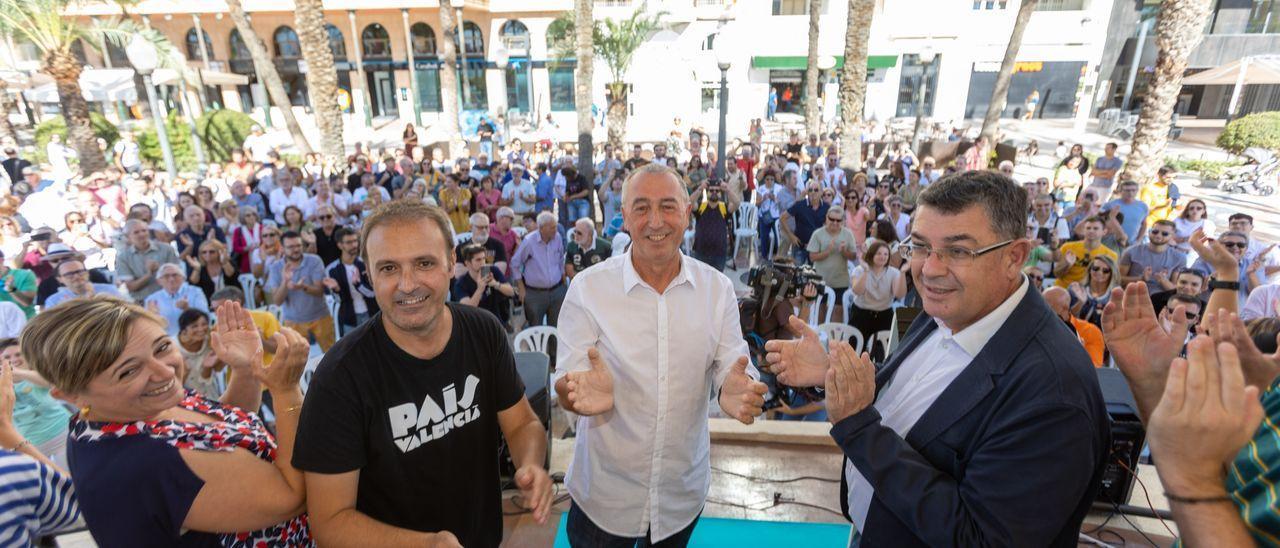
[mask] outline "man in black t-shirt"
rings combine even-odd
[[[380,206],[365,220],[360,242],[380,313],[345,336],[323,358],[312,379],[301,414],[292,462],[305,476],[311,530],[319,543],[331,545],[402,545],[498,547],[503,535],[498,452],[500,436],[505,437],[516,469],[515,482],[537,522],[546,522],[552,502],[552,483],[544,468],[546,433],[524,395],[504,329],[494,317],[475,308],[447,303],[453,265],[449,221],[441,209],[417,202],[397,201]]]

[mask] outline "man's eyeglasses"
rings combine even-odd
[[[1229,249],[1234,248],[1239,249],[1243,249],[1247,248],[1247,243],[1243,242],[1227,242],[1223,241],[1225,242],[1221,242],[1223,246]]]
[[[1034,275],[1028,274],[1027,277],[1032,281],[1038,284],[1044,281],[1044,276],[1042,275]]]
[[[903,244],[901,248],[903,256],[912,261],[924,261],[932,254],[945,263],[955,266],[962,266],[972,263],[976,258],[1006,246],[1016,241],[1011,239],[975,250],[968,249],[956,246],[951,246],[935,249],[928,245],[912,243]]]
[[[825,219],[828,222],[837,223],[841,223],[843,222],[843,218],[833,218],[829,217]]]
[[[68,225],[69,224],[81,224],[85,222],[84,219],[80,218],[71,218],[66,221]]]
[[[275,238],[275,237],[279,237],[281,235],[278,233],[263,233],[261,236],[264,238],[270,237]]]
[[[332,217],[334,216],[325,214],[326,215],[317,215],[316,218],[318,220],[328,220],[334,218]]]
[[[59,276],[66,278],[70,278],[82,275],[87,275],[87,270],[83,269],[79,269],[81,270],[76,270],[63,273]]]
[[[1195,321],[1198,317],[1198,313],[1188,311],[1184,311],[1185,316],[1188,321]],[[1168,306],[1166,309],[1171,315],[1175,312],[1174,306]]]
[[[1106,274],[1111,274],[1111,269],[1106,267],[1094,266],[1089,268],[1091,272],[1098,272]]]
[[[1167,231],[1153,229],[1149,231],[1151,235],[1157,235],[1166,236],[1166,237],[1171,235],[1171,232]]]
[[[488,230],[490,226],[489,224],[485,224],[483,225],[474,225],[472,226],[473,230]]]

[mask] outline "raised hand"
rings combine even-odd
[[[1190,239],[1189,243],[1199,256],[1213,267],[1215,273],[1220,279],[1233,280],[1238,276],[1238,263],[1234,255],[1224,246],[1219,242],[1206,236],[1202,228],[1194,231]]]
[[[748,357],[744,355],[737,360],[721,386],[719,401],[721,408],[726,414],[744,424],[752,424],[757,416],[761,414],[764,402],[764,396],[768,390],[768,386],[746,375],[746,368],[749,362]]]
[[[325,277],[322,281],[323,285],[327,288],[333,291],[339,291],[340,289],[339,283],[334,279],[330,277]]]
[[[1072,252],[1069,251],[1064,254],[1064,259],[1068,265],[1072,265],[1076,263],[1078,257]]]
[[[257,350],[257,357],[255,361],[255,375],[267,389],[273,392],[289,392],[298,389],[298,382],[306,366],[310,351],[310,345],[306,338],[289,328],[283,328],[272,337],[275,342],[276,348],[271,365],[262,366],[261,349]]]
[[[538,524],[545,524],[547,520],[553,501],[553,483],[546,470],[539,465],[527,464],[515,472],[515,483],[525,503],[525,508],[531,511],[534,518]]]
[[[1257,386],[1246,386],[1235,346],[1229,343],[1216,344],[1211,337],[1198,337],[1188,345],[1188,359],[1177,359],[1173,362],[1161,400],[1148,421],[1152,455],[1162,463],[1158,471],[1167,491],[1182,497],[1224,497],[1224,466],[1255,433],[1263,417]]]
[[[821,344],[818,334],[802,320],[792,315],[789,319],[790,330],[801,335],[800,339],[784,340],[771,340],[766,342],[765,348],[767,352],[766,358],[770,371],[776,375],[779,381],[787,385],[797,387],[808,387],[824,385],[828,365],[828,356]]]
[[[186,310],[189,306],[189,302],[184,298],[179,298],[175,303],[176,308],[180,310]]]
[[[251,374],[254,368],[260,367],[263,348],[261,337],[247,310],[243,309],[239,303],[225,299],[216,310],[217,321],[211,334],[211,344],[217,357],[227,364],[236,372]]]
[[[1170,319],[1170,329],[1166,330],[1157,319],[1145,282],[1130,283],[1124,289],[1114,288],[1109,301],[1103,311],[1101,322],[1104,340],[1116,363],[1128,380],[1141,412],[1149,413],[1159,401],[1171,361],[1178,356],[1188,331],[1184,305],[1176,305]]]
[[[834,424],[866,408],[874,402],[876,385],[875,370],[869,355],[865,352],[860,355],[845,341],[832,341],[829,356],[832,365],[825,374],[826,407],[828,412],[829,421]]]
[[[1280,351],[1270,354],[1264,354],[1255,344],[1244,323],[1236,313],[1227,313],[1225,309],[1221,309],[1217,313],[1211,312],[1205,314],[1201,325],[1209,326],[1213,337],[1219,341],[1233,344],[1239,357],[1246,384],[1261,388],[1270,386],[1280,374]],[[1276,338],[1280,342],[1280,334]]]
[[[575,413],[586,416],[598,415],[613,409],[613,380],[597,349],[591,347],[588,351],[589,370],[571,372],[566,375],[568,391],[567,395]]]

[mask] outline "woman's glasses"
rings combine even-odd
[[[1106,274],[1110,274],[1112,269],[1105,267],[1098,266],[1094,266],[1090,268],[1090,272],[1098,272]]]

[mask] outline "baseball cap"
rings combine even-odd
[[[23,176],[34,174],[38,174],[38,172],[33,166],[28,166],[23,168],[21,172]]]

